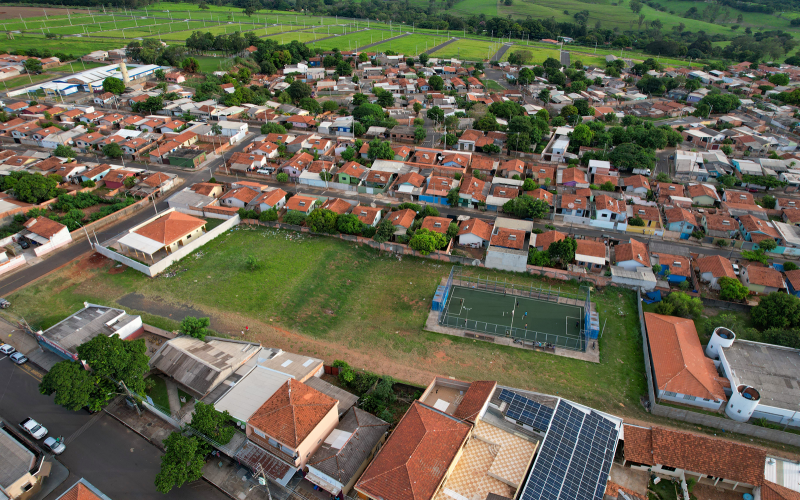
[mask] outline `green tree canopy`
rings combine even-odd
[[[391,143],[388,141],[384,141],[378,138],[374,138],[369,144],[368,158],[372,160],[381,159],[390,160],[394,158],[394,153],[391,147]]]
[[[98,411],[109,402],[115,393],[114,387],[112,383],[85,370],[79,362],[65,360],[55,364],[51,370],[45,374],[39,386],[40,393],[46,395],[56,394],[54,402],[72,411],[77,411],[84,407],[88,407],[93,411]]]
[[[261,133],[266,135],[271,133],[280,134],[285,134],[287,130],[283,126],[277,123],[268,122],[261,125]]]
[[[525,219],[536,219],[541,218],[548,214],[550,210],[549,205],[543,200],[526,195],[523,195],[519,197],[511,199],[503,205],[503,212]]]
[[[184,334],[198,339],[204,341],[207,334],[210,323],[209,317],[199,318],[191,316],[187,316],[182,321],[179,328],[180,332]]]
[[[321,208],[317,208],[312,211],[310,215],[306,219],[306,224],[313,232],[328,233],[336,233],[338,214],[330,210]]]
[[[388,218],[382,219],[377,226],[376,234],[373,237],[374,240],[378,242],[385,242],[390,240],[394,234],[395,228],[394,226]]]
[[[443,248],[447,245],[446,235],[423,228],[416,231],[408,243],[410,247],[424,255],[428,255],[436,250]]]
[[[119,144],[114,142],[111,142],[102,147],[102,151],[104,155],[113,158],[119,158],[123,156],[123,152]]]
[[[54,156],[65,158],[74,158],[76,155],[75,151],[69,146],[63,144],[59,144],[53,152]]]
[[[195,405],[190,425],[194,429],[200,432],[206,436],[223,445],[228,444],[235,433],[235,428],[232,424],[231,417],[228,411],[220,412],[215,409],[213,405],[197,401]]]
[[[288,94],[292,98],[294,102],[299,102],[303,98],[311,96],[312,90],[310,86],[305,83],[298,80],[294,80],[289,86],[287,90]]]
[[[565,266],[573,261],[575,257],[575,253],[577,246],[576,240],[572,238],[566,238],[562,240],[553,242],[547,250],[550,259],[560,262],[563,266]]]
[[[751,309],[751,316],[755,326],[762,329],[773,328],[780,328],[784,329],[800,326],[800,299],[784,292],[774,292],[762,298],[758,305]]]
[[[50,177],[45,177],[39,174],[32,174],[24,171],[22,175],[19,176],[13,189],[20,201],[33,204],[39,204],[43,202],[54,198],[58,196],[58,188],[57,190],[58,181]]]
[[[720,291],[720,299],[728,301],[741,301],[746,299],[749,294],[748,288],[741,283],[738,279],[723,276],[719,279]]]
[[[146,345],[144,339],[128,340],[122,340],[119,335],[115,334],[110,336],[100,335],[77,347],[77,353],[80,359],[86,362],[94,374],[110,380],[123,382],[128,389],[139,394],[144,393],[145,388],[144,379],[144,374],[150,370],[149,359],[146,354]]]
[[[336,222],[336,228],[340,233],[354,235],[359,235],[363,232],[365,224],[354,214],[350,214],[340,215]]]
[[[156,489],[162,493],[168,493],[172,488],[181,486],[186,483],[200,479],[202,475],[202,469],[205,462],[203,457],[209,452],[209,446],[198,438],[194,436],[190,437],[184,436],[177,431],[172,433],[164,441],[165,453],[162,457],[160,472],[156,475],[155,482]]]
[[[681,292],[671,292],[657,307],[656,312],[660,314],[676,316],[696,319],[701,315],[704,307],[702,301],[697,297],[692,297],[685,293]]]
[[[125,90],[125,86],[122,80],[114,77],[108,77],[103,80],[102,86],[104,91],[112,93],[116,95],[122,94]]]
[[[609,155],[609,160],[615,166],[620,169],[627,170],[631,170],[635,168],[652,168],[655,164],[655,156],[651,151],[647,150],[636,144],[630,143],[617,145]]]

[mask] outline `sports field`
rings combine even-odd
[[[461,328],[477,332],[500,336],[507,336],[546,343],[575,350],[583,350],[584,342],[581,331],[584,318],[583,307],[554,302],[556,296],[526,297],[503,292],[453,286],[445,308],[441,323],[446,326]]]

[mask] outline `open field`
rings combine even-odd
[[[203,56],[193,56],[198,60],[201,72],[209,73],[215,71],[219,71],[227,69],[232,63],[233,59],[220,56],[221,57]]]
[[[280,44],[287,44],[294,40],[296,40],[302,43],[315,40],[319,38],[323,38],[324,34],[305,32],[292,32],[290,33],[279,34],[268,36],[262,38],[274,40]]]
[[[740,31],[747,27],[773,29],[781,29],[785,31],[798,31],[800,28],[789,25],[792,18],[798,17],[798,13],[787,13],[778,17],[778,13],[770,14],[754,12],[744,12],[737,9],[729,7],[729,12],[727,17],[719,16],[715,22],[724,22],[729,26],[735,24],[741,24]],[[658,0],[659,4],[666,8],[668,12],[675,12],[676,15],[681,16],[692,7],[696,7],[700,12],[704,11],[708,4],[699,5],[695,2],[684,0]],[[743,17],[742,23],[737,23],[736,18],[740,13]],[[725,11],[724,7],[721,11]]]
[[[503,45],[498,43],[486,42],[470,40],[458,40],[433,53],[431,57],[444,58],[456,58],[469,61],[482,61],[486,59],[491,59],[497,51]]]
[[[415,56],[433,47],[446,42],[449,38],[427,35],[416,34],[410,35],[394,40],[388,41],[384,43],[370,48],[369,52],[382,52],[388,50],[392,50],[399,54],[410,56]]]
[[[50,17],[55,16],[62,16],[66,17],[68,13],[72,16],[87,14],[85,8],[74,9],[64,8],[55,8],[50,6],[36,7],[29,7],[2,5],[0,8],[0,20],[11,19],[17,19],[21,16],[25,18],[36,19],[45,19],[45,15]]]
[[[388,37],[388,32],[373,30],[369,30],[337,37],[312,43],[308,43],[308,47],[319,48],[325,50],[330,50],[337,48],[342,51],[351,50],[373,43],[376,43]]]
[[[86,38],[54,39],[50,40],[41,36],[29,35],[18,35],[14,36],[13,40],[0,37],[0,50],[8,51],[35,48],[42,50],[47,49],[54,53],[59,52],[63,52],[77,56],[83,55],[95,50],[107,50],[124,47],[126,44],[123,39],[115,40],[92,38]]]

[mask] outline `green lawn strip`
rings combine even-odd
[[[487,90],[496,91],[503,91],[506,89],[503,87],[497,82],[493,80],[488,79],[484,79],[483,82]]]
[[[481,61],[493,58],[495,54],[502,46],[502,44],[487,41],[465,40],[458,40],[449,44],[433,53],[431,57],[446,58],[456,58],[467,61]]]
[[[388,41],[370,48],[369,52],[384,52],[387,50],[392,50],[396,53],[414,57],[419,54],[429,49],[446,42],[448,39],[444,37],[436,37],[428,35],[423,35],[416,34],[404,36],[400,38]]]
[[[168,392],[165,381],[159,376],[155,375],[151,375],[144,380],[151,381],[152,387],[147,393],[156,405],[169,411],[170,411]]]

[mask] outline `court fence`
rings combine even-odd
[[[512,337],[515,343],[522,343],[526,346],[544,348],[558,347],[566,349],[584,352],[586,348],[586,337],[581,330],[580,337],[571,337],[521,328],[480,321],[465,319],[444,313],[439,323],[443,326],[468,330],[479,333],[483,333],[499,337]]]

